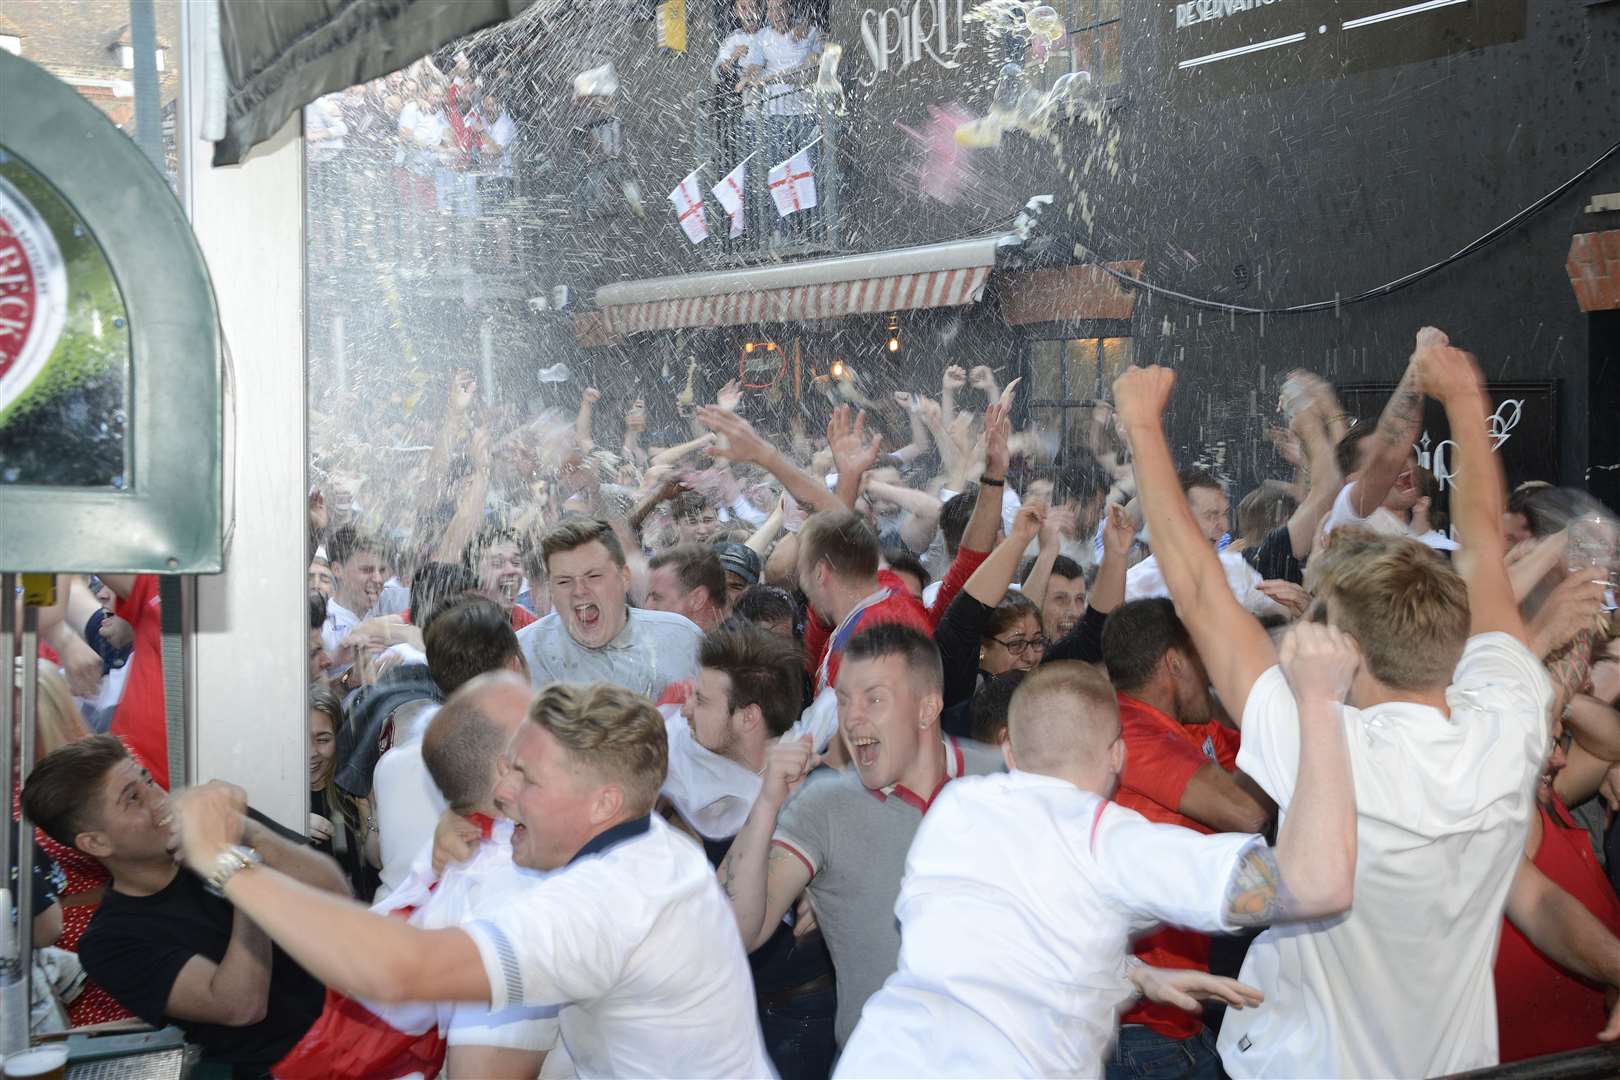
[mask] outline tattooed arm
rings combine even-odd
[[[1424,399],[1417,360],[1427,346],[1447,343],[1446,335],[1433,328],[1425,327],[1418,332],[1416,346],[1402,379],[1380,416],[1375,433],[1369,443],[1370,454],[1353,484],[1350,496],[1352,507],[1359,516],[1366,517],[1380,506],[1406,466],[1421,427]]]
[[[802,740],[775,743],[769,750],[762,789],[744,825],[738,833],[718,871],[719,880],[731,902],[745,949],[751,952],[765,942],[812,879],[810,869],[799,858],[772,842],[778,817],[789,796],[819,762],[807,736]]]
[[[1347,910],[1352,900],[1357,847],[1354,790],[1339,707],[1361,662],[1355,642],[1336,629],[1312,623],[1296,624],[1284,641],[1280,659],[1298,704],[1300,739],[1296,790],[1274,849],[1257,840],[1246,849],[1226,889],[1226,917],[1239,926],[1258,926],[1280,921],[1321,918]]]

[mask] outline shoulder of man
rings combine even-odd
[[[678,613],[639,608],[632,608],[630,618],[640,623],[657,627],[661,630],[671,629],[688,632],[697,637],[702,637],[702,630],[687,617]]]
[[[984,775],[1007,772],[1005,760],[1000,748],[965,738],[948,736],[945,741],[947,755],[960,754],[960,768],[947,759],[947,772],[961,776]]]

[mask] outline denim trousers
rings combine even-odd
[[[1106,1080],[1223,1080],[1225,1075],[1216,1047],[1214,1034],[1206,1027],[1197,1034],[1182,1040],[1170,1038],[1144,1026],[1131,1024],[1121,1026],[1118,1041],[1111,1056],[1105,1063]]]

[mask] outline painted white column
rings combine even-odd
[[[308,810],[307,750],[306,373],[304,313],[303,149],[299,116],[237,166],[213,168],[211,143],[190,138],[187,177],[192,223],[211,273],[229,358],[227,436],[227,508],[234,508],[223,574],[196,578],[189,688],[194,777],[228,780],[245,788],[253,806],[291,828],[304,831]],[[187,60],[200,56],[195,43],[188,43]]]

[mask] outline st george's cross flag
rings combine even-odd
[[[769,171],[768,180],[771,195],[781,217],[786,217],[796,212],[815,207],[817,203],[816,184],[806,148],[800,150],[789,159],[776,165]]]
[[[746,158],[712,188],[713,193],[730,218],[729,237],[734,239],[742,235],[745,229],[744,200],[744,177],[747,160]]]
[[[671,191],[668,197],[674,206],[678,216],[678,221],[691,243],[698,244],[707,239],[709,234],[704,213],[698,174],[695,170],[686,176],[676,188]]]

